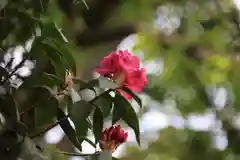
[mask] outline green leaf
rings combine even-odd
[[[57,76],[61,78],[61,79],[65,79],[66,73],[66,69],[69,69],[70,68],[62,54],[61,54],[57,51],[56,50],[56,49],[46,44],[43,45],[43,46],[45,50],[46,56],[47,58],[48,56],[49,62],[46,63],[51,63],[48,65],[52,65],[55,72]]]
[[[44,77],[45,75],[48,80],[49,81],[50,81],[56,85],[58,85],[64,82],[63,81],[63,80],[55,75],[53,74],[48,73],[44,72],[43,75]]]
[[[118,108],[118,105],[117,107],[115,103],[113,109],[112,121],[112,125],[116,123],[120,120],[124,113],[124,109]]]
[[[95,138],[95,144],[97,144],[99,142],[103,126],[103,117],[101,109],[98,107],[96,107],[95,110],[93,117],[93,131]]]
[[[66,116],[63,111],[59,108],[57,110],[57,117],[59,121],[59,124],[65,133],[68,137],[69,139],[79,151],[82,151],[82,147],[77,137],[76,132],[72,127],[69,121],[66,117]]]
[[[43,21],[42,28],[42,35],[45,37],[50,37],[55,39],[59,41],[60,42],[66,43],[67,41],[67,40],[63,34],[57,26],[56,23],[55,23],[51,21],[45,21],[44,23]]]
[[[70,113],[71,117],[74,121],[83,120],[87,118],[91,112],[93,108],[92,104],[91,104],[86,101],[82,100],[80,101],[79,101],[75,103],[71,106],[71,111]]]
[[[120,94],[116,93],[115,100],[115,106],[114,106],[116,109],[116,114],[126,122],[128,126],[129,126],[134,130],[136,137],[136,139],[139,145],[140,145],[140,138],[139,123],[138,118],[136,113],[129,102],[122,96]]]
[[[72,74],[76,74],[76,63],[74,58],[72,54],[68,49],[66,45],[66,44],[61,43],[57,41],[54,39],[49,38],[45,38],[42,42],[44,45],[48,46],[53,50],[54,50],[58,53],[59,53],[62,58],[62,62],[67,66],[65,67],[69,69],[74,73]]]
[[[34,111],[35,111],[35,119],[36,125],[42,125],[47,124],[51,122],[52,122],[52,121],[56,114],[56,112],[55,112],[59,105],[59,104],[58,100],[54,97],[52,97],[48,100],[47,101],[43,101],[43,102],[38,104]]]
[[[85,140],[86,135],[87,137],[88,128],[89,130],[90,126],[89,122],[85,119],[81,121],[73,121],[75,126],[76,132],[76,134],[78,138],[80,143],[84,141],[82,140]]]
[[[43,48],[41,42],[43,39],[43,37],[35,37],[37,38],[33,41],[31,49],[29,53],[29,57],[32,59],[36,60],[36,59],[38,60],[37,63],[38,65],[39,60],[45,59],[43,58],[45,58],[44,55],[45,55],[44,50],[46,48]]]
[[[7,94],[0,96],[0,102],[1,104],[0,109],[3,113],[14,121],[20,120],[20,116],[19,113],[18,108],[13,97],[11,96],[13,95],[11,95],[7,93]]]
[[[42,102],[47,100],[53,96],[53,94],[51,88],[47,87],[49,86],[34,85],[32,87],[31,85],[30,92],[30,99],[31,103],[29,104],[37,104],[38,102]]]
[[[138,103],[141,108],[142,106],[142,102],[140,98],[139,99],[138,95],[135,94],[137,93],[135,93],[126,87],[125,87],[121,88],[121,89],[126,92],[133,97],[134,100]]]
[[[104,118],[108,117],[112,109],[113,105],[113,97],[112,99],[111,95],[107,94],[103,94],[105,95],[101,96],[95,101],[93,103],[101,108],[102,113]]]
[[[88,121],[87,119],[91,112],[93,108],[92,104],[91,104],[86,101],[82,100],[75,103],[71,106],[70,117],[74,124],[77,132],[77,136],[80,138],[86,136],[88,130],[91,126]]]

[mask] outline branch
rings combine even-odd
[[[75,153],[60,151],[54,151],[57,153],[66,155],[71,156],[82,156],[83,157],[96,155],[100,155],[100,153],[98,152],[91,154]]]
[[[66,119],[66,118],[70,117],[70,115],[66,115],[65,117],[58,121],[52,124],[48,127],[42,131],[39,132],[33,135],[28,136],[31,138],[34,138],[40,136],[50,130],[58,125],[61,121]]]
[[[19,69],[23,66],[25,62],[28,58],[29,57],[25,55],[25,57],[23,54],[23,59],[22,60],[14,69],[11,73],[10,73],[8,78],[12,77],[18,69]]]

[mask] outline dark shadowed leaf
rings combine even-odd
[[[48,81],[50,81],[56,85],[58,85],[62,83],[64,81],[62,79],[53,74],[50,74],[45,72],[44,71],[43,76],[45,76]]]
[[[118,106],[114,103],[113,111],[112,120],[112,124],[114,124],[120,120],[124,113],[124,109],[120,108],[122,106]]]
[[[47,86],[33,85],[35,86],[31,86],[30,94],[30,98],[31,104],[37,104],[38,102],[42,102],[47,100],[53,96],[52,89]]]
[[[33,41],[31,49],[28,54],[29,58],[32,59],[37,60],[36,66],[39,67],[39,65],[41,66],[41,64],[39,64],[38,66],[38,63],[43,61],[43,59],[44,61],[46,57],[43,55],[45,55],[44,50],[46,49],[42,46],[41,42],[43,38],[44,37],[35,37],[37,38]]]
[[[126,87],[122,87],[124,88],[120,88],[123,90],[133,97],[134,100],[138,103],[141,108],[142,106],[142,101],[139,97],[139,96],[135,94],[137,93],[135,93]]]
[[[75,126],[76,132],[76,134],[80,143],[82,143],[85,139],[85,138],[87,135],[88,130],[90,127],[90,126],[89,122],[85,119],[86,120],[78,121],[73,121]]]
[[[120,118],[126,122],[134,131],[136,136],[136,139],[139,145],[140,145],[140,138],[139,123],[138,118],[136,113],[129,102],[122,96],[121,95],[117,93],[115,97],[115,104],[114,106],[117,110],[116,114],[118,114]]]
[[[76,132],[71,125],[69,121],[66,117],[65,113],[59,108],[57,110],[57,117],[59,121],[59,123],[61,127],[65,133],[68,137],[69,139],[74,145],[77,149],[81,151],[82,149],[81,143],[79,141],[77,137]]]
[[[46,46],[47,46],[52,49],[51,50],[56,52],[57,53],[58,53],[61,58],[61,62],[65,65],[65,68],[69,69],[74,73],[72,74],[76,74],[76,63],[74,58],[72,54],[68,49],[66,45],[66,44],[61,43],[55,40],[56,39],[47,38],[42,41],[42,43]],[[53,53],[48,53],[51,54]]]
[[[64,42],[63,43],[67,42],[66,38],[65,37],[61,31],[59,29],[56,24],[57,23],[55,23],[51,21],[45,21],[47,22],[43,22],[42,27],[42,35],[46,37],[50,37],[54,38],[60,42]]]
[[[79,121],[83,120],[87,118],[91,112],[93,108],[93,105],[86,101],[82,100],[80,101],[79,101],[75,103],[71,106],[71,110],[70,115],[71,113],[71,118],[75,121]]]
[[[23,100],[26,105],[22,104],[20,104],[21,106],[21,118],[26,125],[29,129],[29,130],[33,130],[35,126],[35,118],[36,120],[34,108],[38,106],[37,105],[44,103],[50,99],[54,95],[51,89],[52,88],[50,88],[46,86],[35,85],[27,88],[24,89],[26,90],[19,91],[19,97],[21,100],[21,93],[23,93]]]
[[[0,107],[1,111],[5,114],[10,118],[15,121],[20,120],[20,117],[17,105],[16,105],[15,101],[12,96],[13,95],[11,95],[7,93],[7,94],[0,96],[0,101],[1,105]]]
[[[102,114],[104,118],[108,117],[111,112],[113,104],[113,99],[110,94],[103,94],[105,95],[101,96],[95,101],[93,103],[101,108]]]
[[[51,123],[56,114],[56,112],[55,112],[59,105],[59,104],[58,100],[54,97],[52,97],[48,100],[44,101],[41,103],[37,104],[37,107],[36,105],[34,112],[35,110],[35,121],[36,125],[43,125],[49,123]]]
[[[51,96],[52,90],[50,87],[42,85],[34,85],[30,87],[37,92],[43,91],[42,92],[47,94],[48,95],[47,98],[50,94]]]
[[[76,129],[77,135],[81,141],[83,140],[82,137],[86,136],[88,129],[89,127],[90,129],[91,125],[88,121],[87,119],[91,112],[93,108],[92,104],[91,104],[86,101],[82,100],[75,103],[71,106],[70,117],[74,124]]]
[[[103,117],[101,109],[98,107],[96,107],[95,110],[93,117],[93,132],[95,137],[95,141],[96,145],[98,143],[100,139],[101,133],[103,126]]]

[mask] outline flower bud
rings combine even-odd
[[[101,134],[100,147],[102,150],[106,150],[114,152],[120,144],[126,142],[128,135],[120,126],[121,125],[116,125],[118,126],[112,126],[109,128],[105,128],[107,129],[103,130]]]

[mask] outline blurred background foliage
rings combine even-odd
[[[140,121],[149,111],[160,112],[168,116],[169,121],[177,116],[176,124],[183,123],[181,127],[173,125],[167,125],[163,127],[158,127],[157,123],[162,124],[161,119],[149,121],[139,127],[153,126],[147,133],[141,130],[142,144],[140,148],[130,142],[125,145],[126,150],[117,155],[124,160],[136,159],[141,160],[203,160],[207,159],[238,160],[240,153],[240,142],[239,127],[236,123],[240,106],[240,60],[239,56],[240,42],[240,25],[239,13],[240,1],[236,0],[128,0],[34,0],[2,0],[0,4],[1,8],[0,19],[0,26],[1,58],[6,60],[6,54],[10,48],[25,44],[34,34],[38,32],[36,24],[40,21],[46,30],[41,32],[47,35],[54,34],[51,28],[51,23],[58,27],[68,40],[68,48],[74,55],[77,67],[77,76],[86,80],[90,80],[95,76],[94,69],[103,56],[107,55],[109,51],[117,49],[129,49],[142,60],[142,65],[145,66],[148,74],[149,82],[142,95],[144,105],[143,112],[139,112]],[[193,116],[202,116],[209,113],[214,117],[211,125],[204,121],[191,120],[195,126],[200,124],[208,129],[195,129],[186,123]],[[64,137],[55,147],[69,151],[74,149]],[[220,147],[216,147],[215,135],[222,135],[225,139],[225,143]],[[221,89],[223,95],[219,98],[218,93]],[[44,60],[44,54],[39,54]],[[154,139],[155,131],[157,135]]]

